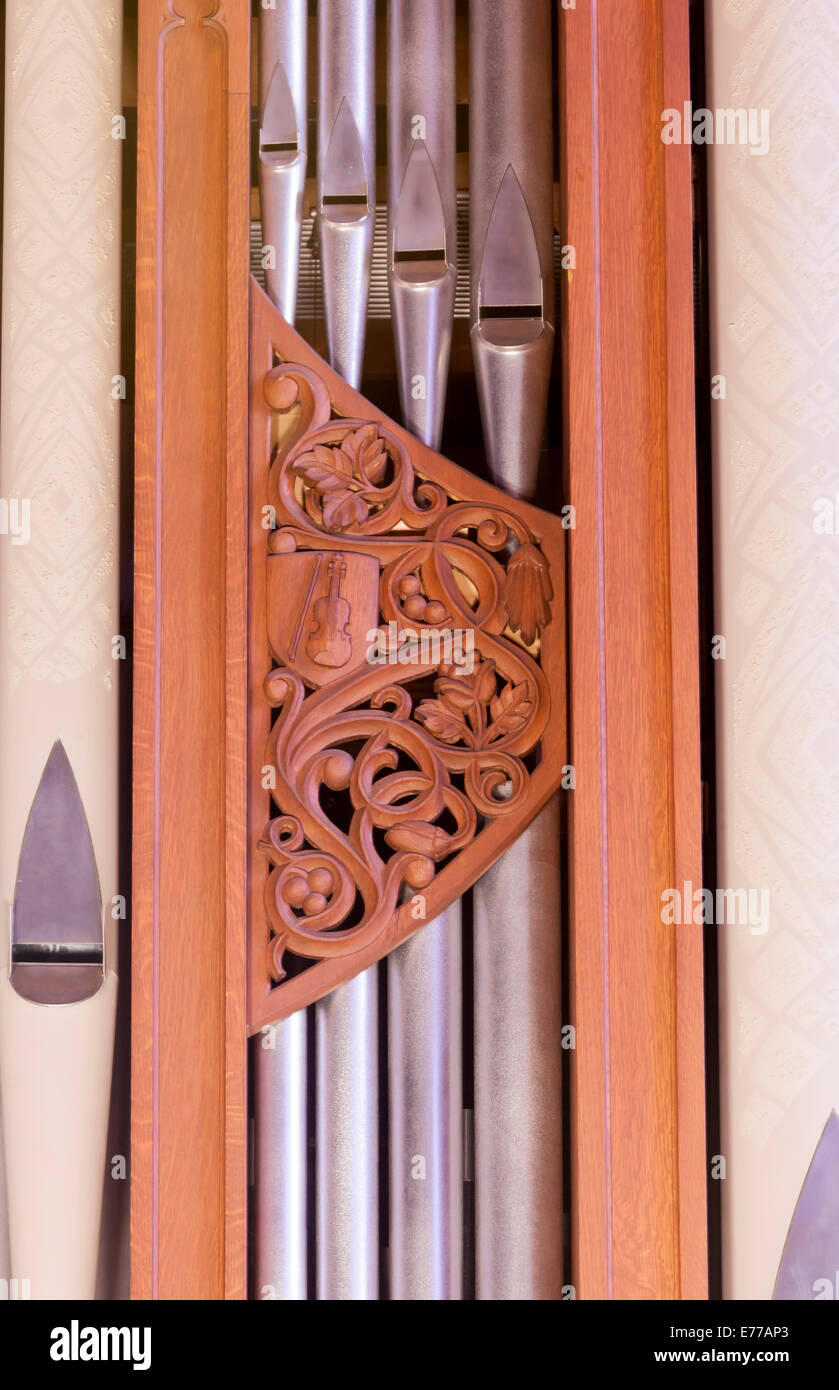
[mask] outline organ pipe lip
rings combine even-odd
[[[362,221],[370,212],[368,191],[369,187],[362,144],[357,125],[349,102],[346,96],[341,103],[333,125],[325,160],[319,200],[321,215],[329,221],[340,223],[352,223]]]
[[[261,162],[275,168],[281,168],[293,163],[301,154],[300,132],[294,99],[284,65],[279,60],[274,68],[264,105],[259,135],[259,155]]]
[[[393,211],[392,270],[398,275],[413,282],[437,280],[446,274],[449,265],[444,208],[434,165],[424,141],[416,141],[407,162],[396,207]]]
[[[101,893],[93,846],[81,796],[66,750],[60,740],[53,744],[32,803],[21,844],[12,914],[10,979],[17,993],[35,1003],[58,1004],[78,1002],[95,994],[103,981],[104,937]]]
[[[370,205],[371,192],[363,145],[349,100],[345,97],[341,102],[331,131],[318,192],[319,235],[328,354],[332,367],[356,389],[360,384],[363,356],[375,216],[375,208]]]
[[[424,140],[415,142],[408,159],[396,207],[392,211],[391,253],[388,276],[402,415],[408,430],[437,450],[441,441],[456,287],[456,272],[447,245],[445,212],[434,165]]]
[[[529,210],[513,165],[509,164],[500,183],[488,224],[480,267],[476,318],[482,335],[497,346],[513,347],[530,342],[539,337],[544,325],[544,287],[537,243]]]
[[[260,123],[258,157],[265,282],[266,290],[283,316],[290,324],[295,320],[301,230],[307,166],[306,79],[306,0],[285,0],[279,10],[260,10]]]

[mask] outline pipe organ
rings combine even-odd
[[[5,899],[0,985],[0,1284],[26,1298],[297,1301],[805,1300],[821,1298],[839,1262],[831,849],[831,397],[829,152],[794,76],[824,39],[778,0],[753,9],[708,0],[116,0],[6,0],[0,495],[0,853]]]

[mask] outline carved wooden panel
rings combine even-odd
[[[313,354],[252,281],[251,346],[250,768],[251,772],[250,1027],[257,1029],[316,999],[369,965],[442,911],[492,863],[558,787],[565,758],[563,532],[559,519],[511,498],[438,456],[370,406]]]

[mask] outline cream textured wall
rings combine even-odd
[[[725,1297],[770,1299],[789,1223],[822,1129],[839,1098],[839,515],[833,535],[815,534],[813,504],[824,497],[839,507],[839,6],[836,0],[708,0],[708,105],[769,109],[770,152],[758,157],[741,145],[710,148],[712,371],[726,378],[726,399],[713,401],[714,444],[716,632],[726,637],[726,657],[717,666],[719,884],[769,890],[770,920],[766,935],[751,934],[748,926],[719,926],[722,996],[724,1285]]]
[[[6,48],[2,332],[2,403],[0,407],[0,497],[31,499],[31,540],[20,546],[0,534],[0,961],[8,960],[8,921],[24,824],[50,748],[60,737],[73,766],[91,830],[107,924],[117,883],[117,693],[120,663],[112,655],[112,637],[119,632],[117,538],[119,401],[110,394],[119,363],[120,173],[123,140],[113,138],[113,120],[121,113],[121,6],[114,0],[10,0],[6,7]],[[111,968],[116,965],[116,924],[112,924],[108,955]]]

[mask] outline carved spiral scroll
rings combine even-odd
[[[273,523],[269,535],[269,642],[277,664],[265,675],[264,694],[275,713],[265,760],[276,776],[270,795],[275,809],[259,843],[270,865],[264,905],[271,931],[269,969],[274,980],[282,979],[286,952],[312,960],[346,956],[377,940],[403,902],[420,892],[495,819],[519,815],[529,797],[529,762],[547,725],[551,699],[539,659],[539,636],[551,618],[551,577],[537,538],[519,515],[503,506],[454,498],[436,482],[419,474],[402,440],[382,424],[333,417],[321,378],[303,366],[283,365],[267,373],[264,394],[281,423],[267,481]]]

